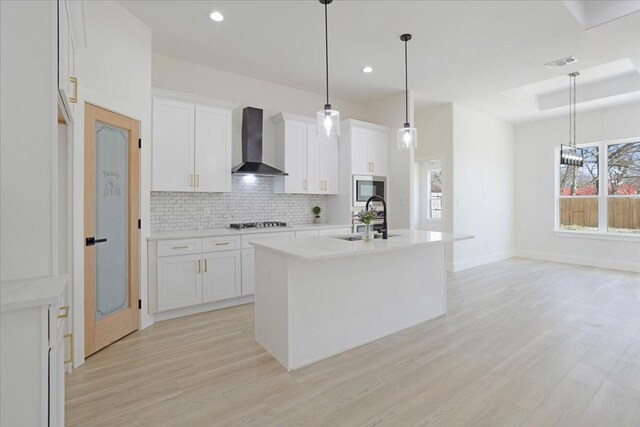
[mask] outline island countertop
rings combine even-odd
[[[305,261],[312,261],[332,258],[398,250],[418,246],[429,245],[444,242],[451,242],[474,238],[470,235],[462,235],[429,231],[400,229],[401,230],[390,230],[388,240],[376,239],[371,242],[341,240],[335,236],[303,237],[292,239],[281,238],[263,239],[249,242],[254,246],[266,248],[286,256]]]

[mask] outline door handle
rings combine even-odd
[[[107,238],[96,239],[96,238],[92,236],[93,237],[87,237],[86,240],[86,246],[92,246],[98,243],[100,243],[107,242]]]

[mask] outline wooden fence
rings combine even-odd
[[[560,220],[562,225],[573,225],[581,227],[598,227],[598,198],[562,198],[560,201]],[[608,226],[612,228],[640,230],[640,198],[610,198],[608,201]]]

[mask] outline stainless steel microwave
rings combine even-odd
[[[375,195],[379,196],[386,200],[385,192],[386,182],[385,177],[365,176],[353,176],[353,207],[365,207],[367,200],[371,197]]]

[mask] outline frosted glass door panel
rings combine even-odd
[[[96,319],[100,320],[129,307],[128,248],[128,161],[129,131],[102,123],[96,123]],[[100,239],[108,240],[98,243]]]

